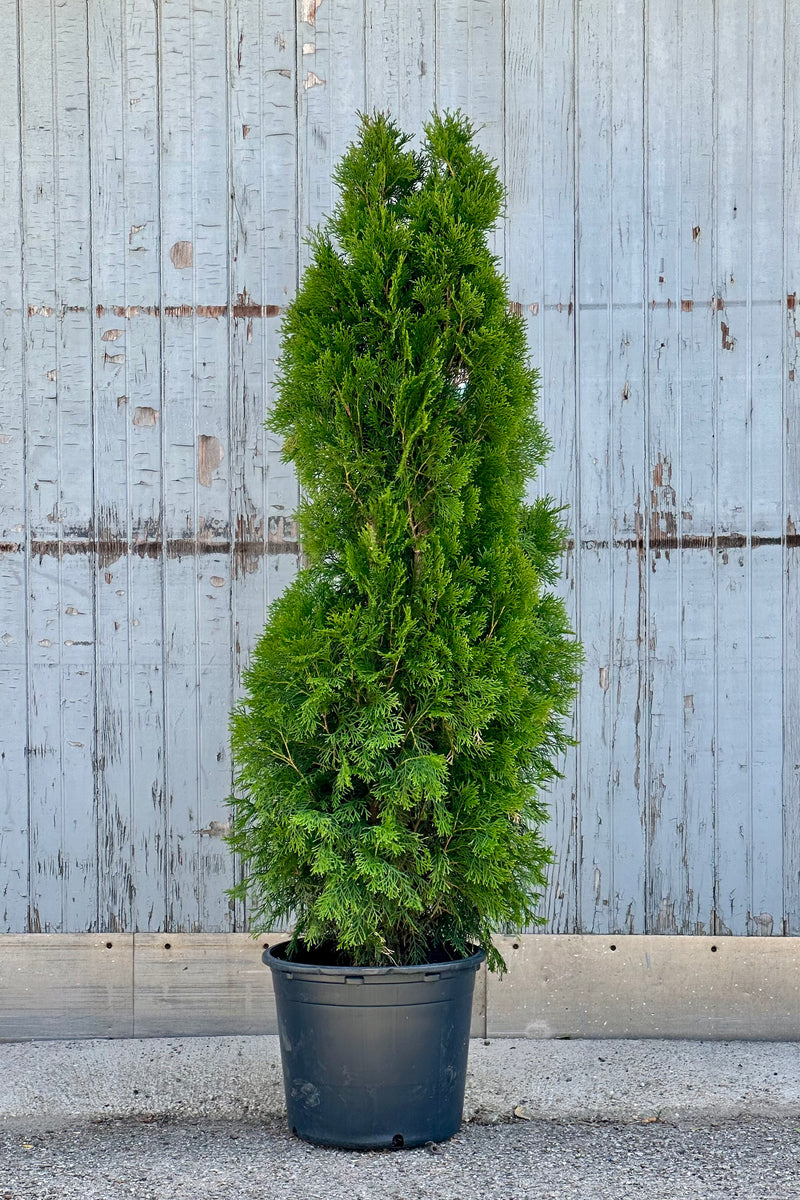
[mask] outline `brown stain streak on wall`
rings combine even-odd
[[[284,540],[270,529],[268,539],[222,539],[206,540],[187,538],[158,539],[129,543],[120,537],[61,539],[31,539],[30,546],[32,556],[61,558],[80,554],[97,554],[103,567],[125,556],[156,559],[165,554],[168,559],[196,555],[217,555],[231,553],[243,559],[276,555],[297,555],[300,551],[298,540]],[[25,542],[0,542],[0,554],[23,552],[25,548]]]
[[[280,305],[241,302],[233,305],[205,305],[145,306],[136,305],[128,306],[115,305],[108,308],[102,305],[96,305],[96,316],[103,317],[107,312],[124,319],[130,320],[140,316],[183,318],[195,316],[216,319],[222,318],[230,314],[236,319],[270,318],[279,317],[284,310]]]
[[[239,529],[244,533],[245,521],[239,517],[237,524],[237,536],[233,539],[170,538],[165,542],[159,538],[130,543],[112,536],[94,538],[89,536],[70,539],[30,539],[31,554],[40,558],[47,556],[60,558],[66,555],[97,554],[108,563],[126,555],[155,559],[164,554],[169,558],[199,555],[233,553],[244,562],[250,559],[278,554],[295,555],[301,553],[294,529],[294,522],[284,518],[269,518],[267,539],[257,536],[239,536]],[[651,551],[674,550],[723,550],[772,546],[800,547],[800,535],[791,528],[784,536],[731,534],[721,535],[679,535],[651,532],[649,547]],[[596,539],[581,539],[580,547],[590,550],[615,548],[643,553],[647,547],[644,537],[608,540]],[[25,551],[25,542],[0,542],[0,554],[19,553]],[[564,546],[565,551],[575,551],[575,539],[568,539]]]
[[[735,347],[736,339],[731,337],[729,327],[724,321],[721,322],[722,346],[723,350],[732,351]]]
[[[785,536],[732,534],[718,535],[679,535],[668,532],[653,531],[652,522],[648,548],[652,551],[677,550],[723,550],[750,547],[775,546],[800,547],[800,534],[788,532]],[[644,538],[635,538],[607,540],[583,539],[580,543],[582,548],[592,550],[609,548],[633,550],[643,554],[647,547]],[[576,544],[572,538],[565,543],[565,550],[574,550]]]

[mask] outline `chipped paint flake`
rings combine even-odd
[[[207,836],[217,838],[224,838],[230,833],[230,823],[217,820],[212,820],[207,827],[200,829],[198,832],[200,836]]]
[[[303,84],[305,90],[308,90],[314,87],[325,85],[326,80],[316,75],[313,71],[310,70]]]
[[[311,25],[315,25],[317,12],[322,3],[322,0],[300,0],[300,20]]]
[[[100,339],[105,342],[113,342],[119,339],[124,334],[124,330],[120,328],[112,328],[103,332]]]

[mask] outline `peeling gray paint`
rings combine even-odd
[[[275,383],[281,319],[309,253],[302,237],[332,209],[331,172],[355,130],[357,110],[386,109],[416,130],[434,106],[466,109],[509,188],[504,222],[492,236],[541,377],[541,410],[555,447],[538,486],[569,506],[562,590],[588,656],[563,777],[551,791],[548,837],[557,855],[543,907],[551,932],[787,935],[800,933],[800,482],[798,274],[800,260],[800,11],[775,1],[734,5],[720,21],[711,0],[680,9],[633,0],[535,0],[533,7],[480,0],[426,0],[414,5],[357,0],[215,0],[196,10],[98,0],[46,9],[13,4],[0,10],[0,39],[21,50],[21,69],[0,75],[0,143],[3,159],[0,325],[0,683],[2,778],[0,793],[0,927],[9,931],[230,930],[247,919],[224,895],[235,873],[221,837],[232,783],[226,719],[268,606],[298,569],[297,483],[263,424]]]

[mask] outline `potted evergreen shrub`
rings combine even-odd
[[[550,499],[525,503],[526,486],[550,448],[535,412],[536,376],[527,364],[524,320],[510,310],[506,284],[486,243],[504,197],[495,167],[476,146],[470,122],[457,113],[431,117],[420,153],[385,115],[362,116],[359,135],[335,171],[341,197],[331,219],[311,237],[312,259],[284,319],[278,395],[268,426],[283,437],[285,458],[294,462],[304,494],[298,517],[306,564],[272,609],[245,676],[245,694],[231,720],[236,774],[230,842],[244,864],[234,895],[248,901],[251,929],[294,926],[292,940],[265,953],[275,984],[290,1127],[307,1140],[350,1147],[414,1145],[451,1137],[461,1121],[473,984],[479,963],[504,970],[492,933],[537,922],[536,903],[552,855],[539,832],[545,813],[541,793],[567,740],[562,724],[574,692],[579,654],[561,601],[549,592],[563,540],[561,516]]]

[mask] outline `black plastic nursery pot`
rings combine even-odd
[[[309,1142],[352,1149],[401,1148],[446,1140],[458,1131],[462,1118],[475,974],[486,956],[482,950],[465,959],[406,967],[355,968],[292,962],[285,958],[288,941],[264,950],[263,961],[272,969],[289,1126],[296,1135]]]

